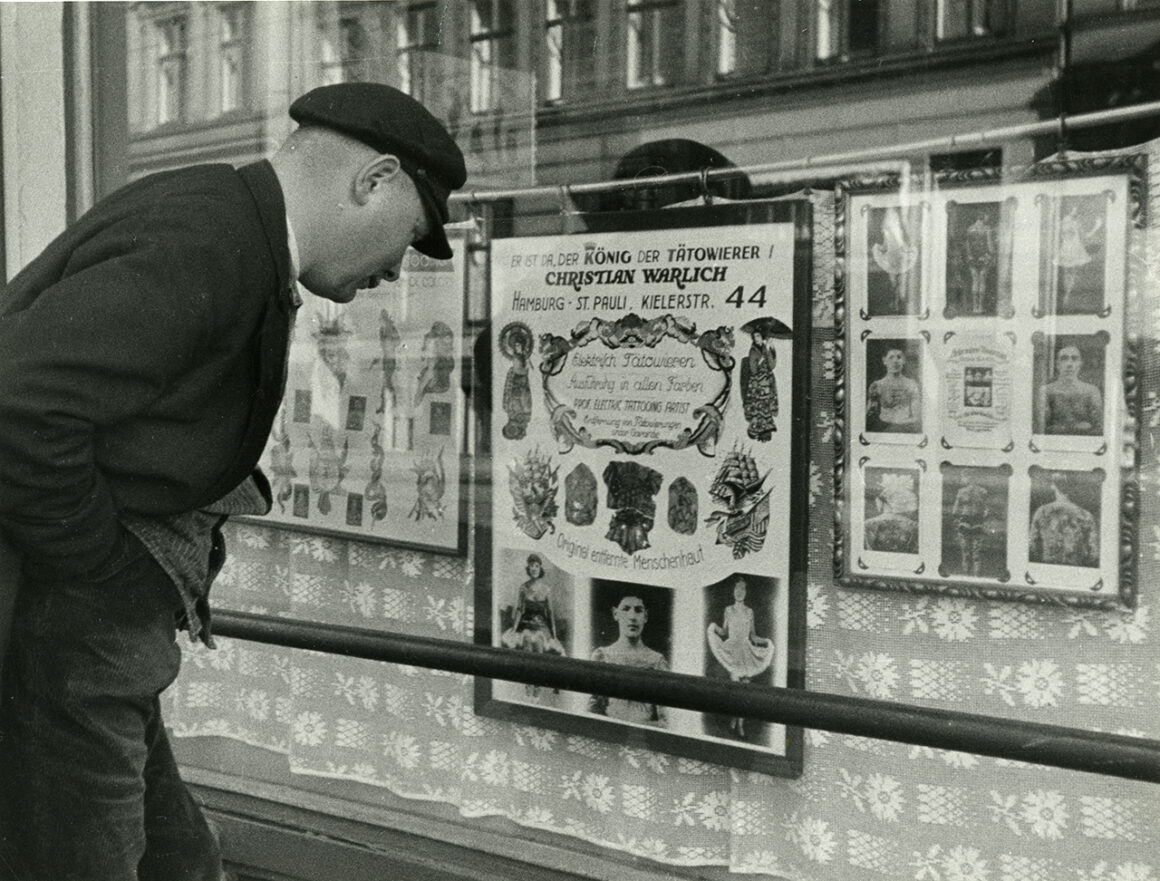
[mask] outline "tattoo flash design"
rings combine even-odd
[[[271,431],[271,439],[275,442],[271,448],[270,465],[272,491],[281,512],[286,512],[286,503],[293,493],[293,479],[298,475],[293,463],[293,450],[290,436],[286,423],[286,411],[283,407],[279,423]]]
[[[427,456],[419,460],[411,468],[416,474],[416,501],[410,513],[411,517],[418,521],[425,519],[442,519],[444,515],[443,497],[446,489],[446,477],[443,461],[444,448],[440,447],[439,452],[434,460]]]
[[[382,427],[380,423],[374,423],[374,430],[370,439],[372,454],[370,462],[370,478],[364,490],[365,501],[370,504],[371,524],[378,522],[386,518],[388,509],[386,488],[382,481],[383,466],[385,461],[385,451],[381,443]]]
[[[792,335],[788,327],[776,318],[766,316],[746,322],[740,329],[750,335],[752,341],[749,353],[740,360],[740,387],[744,414],[748,424],[748,436],[752,439],[763,442],[771,440],[773,433],[777,431],[776,419],[779,413],[779,399],[775,372],[777,357],[773,338],[788,339]]]
[[[738,559],[762,549],[767,534],[770,516],[770,489],[763,489],[767,475],[759,475],[754,457],[747,452],[734,447],[718,471],[709,492],[714,500],[726,506],[725,510],[714,510],[704,522],[715,525],[717,532],[717,544],[731,546],[734,559]]]
[[[558,512],[557,499],[559,466],[553,467],[550,455],[541,454],[538,448],[528,452],[522,460],[509,465],[509,487],[513,500],[513,516],[517,525],[525,534],[534,539],[539,539],[546,533],[555,531],[554,518]]]
[[[696,487],[686,478],[682,476],[673,481],[669,488],[668,497],[668,522],[671,529],[679,534],[690,535],[695,534],[697,526],[698,500]]]
[[[662,474],[654,469],[632,462],[614,462],[609,463],[604,472],[604,478],[608,491],[608,505],[614,512],[605,538],[615,542],[628,554],[650,547],[649,533],[655,521],[656,506],[655,497],[662,483]]]
[[[594,522],[598,505],[597,480],[591,469],[585,463],[579,463],[568,475],[565,480],[565,517],[571,525],[584,526]]]
[[[533,334],[528,326],[520,322],[514,322],[504,327],[499,338],[499,347],[502,354],[512,362],[505,379],[502,401],[502,406],[509,419],[502,429],[503,437],[512,440],[524,439],[531,418],[532,400],[530,384],[531,356],[533,349]]]
[[[309,473],[311,488],[317,497],[318,510],[324,515],[329,513],[331,509],[330,495],[340,493],[342,483],[348,473],[349,439],[344,437],[340,453],[336,440],[336,433],[329,424],[321,421],[318,441],[309,433],[307,438],[310,449]]]

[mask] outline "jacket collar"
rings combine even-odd
[[[282,189],[272,165],[268,160],[261,160],[238,168],[238,173],[250,191],[260,216],[272,258],[275,262],[278,278],[278,288],[283,294],[278,301],[283,310],[290,314],[293,309],[296,279],[292,276],[286,209]]]

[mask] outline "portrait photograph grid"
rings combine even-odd
[[[847,405],[840,415],[845,441],[837,462],[838,506],[836,572],[842,584],[1112,606],[1134,603],[1134,580],[1117,577],[1131,532],[1131,430],[1129,254],[1141,186],[1131,168],[1065,169],[1053,176],[1008,176],[964,183],[950,174],[929,189],[909,189],[895,176],[850,182],[844,188],[846,274],[839,292],[844,320],[839,330]]]

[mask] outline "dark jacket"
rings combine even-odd
[[[97,578],[125,540],[118,512],[169,516],[211,504],[241,482],[256,467],[282,396],[290,316],[290,270],[284,202],[276,176],[267,161],[236,170],[227,165],[204,165],[155,175],[133,183],[105,199],[58,237],[0,293],[0,523],[29,563]]]

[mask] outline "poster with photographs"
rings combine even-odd
[[[1056,161],[1029,169],[939,175],[928,189],[896,175],[844,182],[841,191],[837,244],[845,269],[838,279],[837,399],[846,403],[837,416],[841,444],[836,453],[836,575],[842,585],[1108,607],[1135,605],[1136,485],[1134,454],[1137,409],[1132,297],[1144,181],[1138,156]]]
[[[466,397],[463,384],[464,309],[464,248],[453,231],[454,259],[439,262],[409,249],[398,281],[363,291],[350,303],[338,304],[306,293],[293,325],[285,396],[261,462],[274,492],[273,510],[259,522],[287,525],[295,529],[456,554],[466,553],[466,487],[464,459]]]
[[[804,687],[803,665],[808,414],[803,403],[809,372],[808,204],[787,202],[583,216],[585,232],[493,239],[491,244],[490,381],[479,397],[483,417],[478,488],[477,587],[477,640],[488,645],[624,666],[626,677],[658,671],[773,687]],[[756,719],[713,715],[664,705],[479,678],[476,687],[477,712],[617,741],[644,742],[660,750],[791,777],[801,771],[801,730]]]

